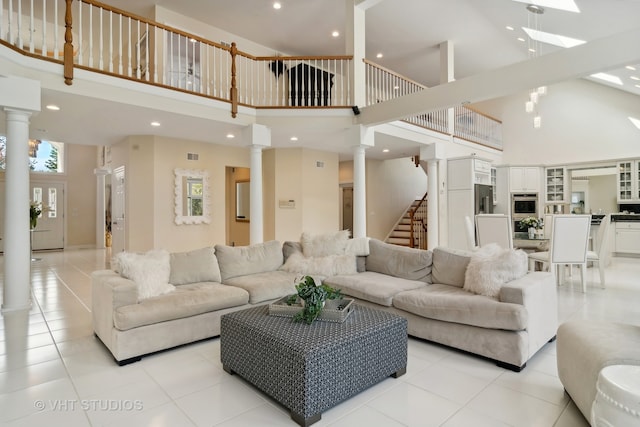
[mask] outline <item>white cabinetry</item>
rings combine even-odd
[[[447,236],[448,240],[447,247],[462,249],[471,249],[467,240],[465,217],[474,218],[475,214],[475,184],[491,186],[491,165],[490,161],[473,157],[449,159],[447,163],[447,185],[448,231]]]
[[[510,191],[513,193],[536,193],[540,191],[540,167],[510,167]]]
[[[618,203],[636,203],[640,202],[640,160],[631,160],[618,163],[617,184],[617,199]]]
[[[619,253],[640,254],[640,222],[615,222],[615,228],[616,232],[615,239],[615,252]]]
[[[550,167],[545,169],[545,198],[546,202],[555,203],[567,203],[567,179],[566,168],[562,167]]]

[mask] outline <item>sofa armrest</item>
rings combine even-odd
[[[557,290],[552,273],[542,272],[531,272],[518,279],[506,283],[500,290],[499,301],[523,305],[528,311],[528,322],[527,331],[529,335],[529,356],[531,356],[547,342],[555,337],[558,325]]]
[[[92,314],[94,331],[109,348],[114,324],[114,311],[120,307],[133,304],[137,304],[137,288],[134,282],[121,276],[117,273],[111,270],[101,270],[92,272],[91,276],[92,292]]]

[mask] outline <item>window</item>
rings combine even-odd
[[[29,140],[29,167],[31,171],[49,173],[64,173],[64,143],[40,140]],[[6,165],[5,163],[6,149],[6,136],[0,136],[0,169],[4,170]]]
[[[187,210],[188,208],[187,216],[203,216],[203,184],[202,179],[198,178],[196,179],[187,179]]]

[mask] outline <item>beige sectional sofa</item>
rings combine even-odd
[[[473,254],[444,248],[425,251],[392,245],[373,239],[366,239],[366,250],[318,257],[307,254],[300,242],[270,242],[244,247],[231,247],[219,245],[190,252],[170,255],[170,283],[176,287],[170,292],[138,301],[137,283],[112,270],[97,271],[92,274],[94,331],[121,364],[137,360],[146,354],[218,335],[220,331],[220,317],[225,313],[259,304],[267,304],[296,291],[294,285],[301,259],[306,261],[304,273],[314,275],[362,304],[399,314],[407,318],[410,335],[466,351],[495,360],[502,366],[518,371],[526,365],[527,360],[547,342],[555,337],[557,326],[556,288],[551,274],[543,272],[532,272],[498,286],[496,296],[481,295],[465,290],[465,275]],[[330,275],[321,274],[328,265],[341,267],[330,267]]]

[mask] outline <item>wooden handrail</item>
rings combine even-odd
[[[498,123],[502,124],[502,121],[487,114],[480,111],[475,108],[471,107],[467,105],[465,105],[461,107],[469,110],[479,115],[487,118]]]
[[[415,214],[418,210],[426,201],[428,193],[425,193],[425,194],[418,204],[413,208],[409,211],[410,223],[410,247],[414,248],[415,246],[414,235],[414,222],[415,222],[414,218]],[[421,219],[419,220],[423,223],[423,227],[426,227],[423,220]]]

